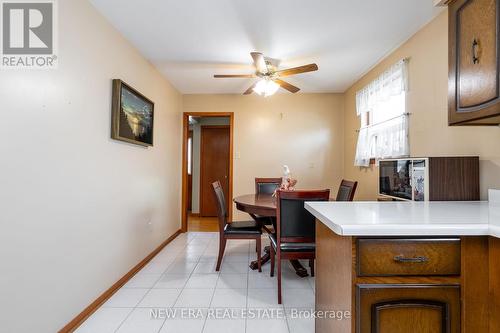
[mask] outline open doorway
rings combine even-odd
[[[182,170],[183,174],[182,189],[182,231],[218,231],[218,225],[216,204],[211,184],[216,180],[220,181],[225,193],[227,207],[231,208],[232,190],[232,178],[233,170],[232,166],[233,144],[233,113],[192,113],[188,112],[183,114],[183,153]],[[232,209],[228,209],[230,216]]]

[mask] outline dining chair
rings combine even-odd
[[[356,181],[351,181],[343,179],[341,183],[337,194],[336,201],[353,201],[358,182]]]
[[[282,273],[281,260],[292,259],[309,259],[309,264],[311,272],[311,276],[314,276],[315,242],[315,217],[304,208],[304,201],[329,201],[330,190],[326,190],[310,191],[277,191],[277,206],[276,233],[269,235],[271,245],[270,249],[271,263],[271,277],[274,276],[274,272],[275,264],[277,264],[278,296],[278,303],[282,305],[282,283],[281,279]]]
[[[255,178],[255,192],[258,196],[259,194],[272,195],[280,187],[282,182],[282,178]],[[256,222],[260,223],[263,228],[267,233],[271,233],[273,231],[269,228],[274,225],[275,218],[266,216],[262,216],[254,214],[250,214],[251,216]]]
[[[219,271],[224,253],[227,240],[232,239],[255,239],[258,265],[259,272],[261,272],[261,234],[262,236],[261,226],[258,222],[254,221],[229,222],[225,198],[223,190],[219,181],[212,183],[212,184],[217,205],[217,211],[219,223],[219,250],[216,271]]]
[[[277,188],[279,188],[282,182],[282,178],[255,178],[255,193],[258,194],[273,194]]]

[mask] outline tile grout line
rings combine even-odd
[[[180,291],[176,298],[172,304],[172,308],[175,308],[175,305],[186,285],[191,275],[189,275],[188,279],[187,279],[182,288],[180,288]],[[166,317],[161,326],[157,332],[157,333],[161,332],[161,331],[165,325],[167,319]],[[185,249],[186,249],[189,244],[192,240],[191,240],[182,248]],[[168,269],[168,268],[162,273],[162,277],[165,274]],[[175,259],[180,255],[178,254],[174,259],[174,261],[171,263],[175,262]]]
[[[136,304],[129,313],[126,317],[120,324],[116,329],[114,332],[115,333],[121,328],[124,323],[130,316],[138,307],[138,306],[144,299],[149,293],[153,288],[155,284],[160,280],[158,279],[153,285]],[[159,255],[164,249],[168,248],[168,244],[162,251],[155,256],[155,257]],[[162,324],[160,328],[163,327],[164,323],[166,319],[165,319]],[[136,273],[136,275],[142,271],[142,268],[140,271]],[[163,272],[160,276],[160,279],[163,274]],[[121,290],[123,287],[119,289]],[[170,262],[169,267],[171,264]],[[154,259],[153,257],[152,260]]]
[[[181,295],[187,290],[199,288],[187,288],[190,279],[197,274],[202,275],[214,273],[208,272],[206,268],[202,270],[207,273],[196,273],[197,266],[202,263],[214,261],[205,259],[211,258],[211,254],[217,239],[213,236],[206,237],[195,233],[191,239],[182,239],[185,244],[180,243],[171,249],[165,248],[165,252],[175,251],[175,255],[172,260],[160,274],[158,279],[150,288],[143,288],[148,290],[147,291],[120,323],[114,332],[118,331],[123,327],[125,322],[130,319],[132,313],[137,309],[145,309],[138,306],[154,289],[176,289],[180,291],[173,301],[173,308],[178,303]],[[186,278],[185,282],[178,286],[180,288],[154,288],[164,275],[168,275],[168,271],[177,260],[188,264],[192,267],[188,274],[174,273],[172,274],[182,275]],[[249,287],[250,274],[265,274],[251,271],[248,266],[248,261],[255,249],[251,241],[248,241],[248,246],[246,254],[248,260],[245,262],[246,284],[245,293],[246,291],[245,305],[244,307],[247,311],[250,304],[249,297],[250,285]],[[215,296],[218,289],[238,289],[228,285],[227,288],[218,288],[220,283],[224,281],[222,273],[218,273],[210,298],[208,308],[210,310],[214,304]],[[280,306],[285,312],[285,323],[288,333],[292,332],[291,318],[287,315],[285,305]],[[201,318],[197,325],[200,324],[201,333],[208,329],[208,314],[205,318]],[[299,284],[299,288],[291,288],[294,289],[310,290],[314,294],[314,288],[311,280],[308,279],[306,288],[303,284]],[[244,326],[242,332],[246,333],[252,331],[248,328],[249,320],[248,315],[241,321]],[[157,333],[167,329],[168,316],[161,324],[156,332]],[[193,259],[189,259],[188,249],[190,245],[194,246],[194,252]],[[244,263],[239,258],[234,258],[237,261],[229,262],[235,266]],[[236,274],[240,276],[242,270],[240,268],[227,275],[231,276]],[[234,255],[240,256],[241,251],[236,248],[242,248],[236,244]],[[257,289],[267,289],[269,288],[254,288]],[[207,297],[211,294],[207,292]],[[235,279],[229,279],[230,282]],[[273,287],[268,290],[274,290]],[[172,285],[167,283],[166,286]],[[157,256],[161,255],[160,252]]]
[[[216,283],[208,306],[208,311],[210,311],[211,306],[215,293],[216,288],[219,280],[220,278],[220,272],[219,270]],[[208,312],[207,313],[207,315],[204,321],[202,328],[201,333],[203,333],[205,329],[207,321],[208,321]],[[207,247],[208,249],[208,246]]]
[[[138,307],[138,306],[151,291],[161,278],[172,264],[179,255],[178,253],[172,262],[168,264],[167,268],[160,274],[160,278],[154,283],[152,287],[148,288],[149,289],[141,299],[127,316],[120,324],[114,332],[116,333],[123,325],[123,324]],[[160,332],[164,325],[166,321],[166,318],[165,318],[157,333]],[[186,245],[181,248],[185,249],[187,246],[192,240],[188,241]],[[180,294],[179,292],[179,294],[174,302],[174,306]],[[167,247],[163,250],[168,249],[168,244]],[[179,254],[181,251],[183,250],[179,250]],[[158,256],[161,252],[156,255]],[[182,288],[181,291],[182,293]]]
[[[248,312],[248,305],[249,299],[248,301],[249,293],[249,282],[250,268],[248,265],[247,270],[247,286],[246,290],[247,294],[246,299],[246,309]],[[245,333],[247,332],[248,318],[248,314],[245,319],[245,326],[244,331]],[[248,259],[249,261],[250,259],[250,245],[249,243],[248,253],[247,251]]]
[[[114,332],[115,333],[121,328],[124,323],[130,316],[138,307],[138,306],[144,299],[149,293],[153,288],[155,284],[160,280],[158,279],[153,285],[137,303],[132,309],[126,317],[120,324]],[[160,328],[163,327],[165,321],[165,319]],[[172,265],[171,264],[170,262],[168,266]],[[139,273],[143,270],[141,269],[142,270],[136,273]],[[164,251],[162,249],[162,251],[160,253]],[[168,248],[168,244],[167,247],[165,248]],[[157,257],[159,254],[158,252]],[[165,272],[167,268],[168,269],[167,267],[165,270]],[[161,276],[163,273],[160,276],[161,279]]]

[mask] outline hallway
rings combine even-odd
[[[219,232],[218,221],[217,217],[206,217],[194,216],[190,214],[188,216],[188,231],[193,232]]]

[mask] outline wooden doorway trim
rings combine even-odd
[[[183,112],[183,121],[182,158],[182,178],[181,221],[181,228],[182,232],[187,232],[188,227],[187,224],[187,193],[188,195],[187,186],[187,151],[189,127],[189,116],[198,117],[229,117],[230,136],[229,153],[230,157],[229,162],[229,185],[228,189],[229,197],[229,202],[232,202],[233,194],[233,162],[234,122],[234,112]],[[232,218],[232,204],[228,209],[228,218],[230,222]]]

